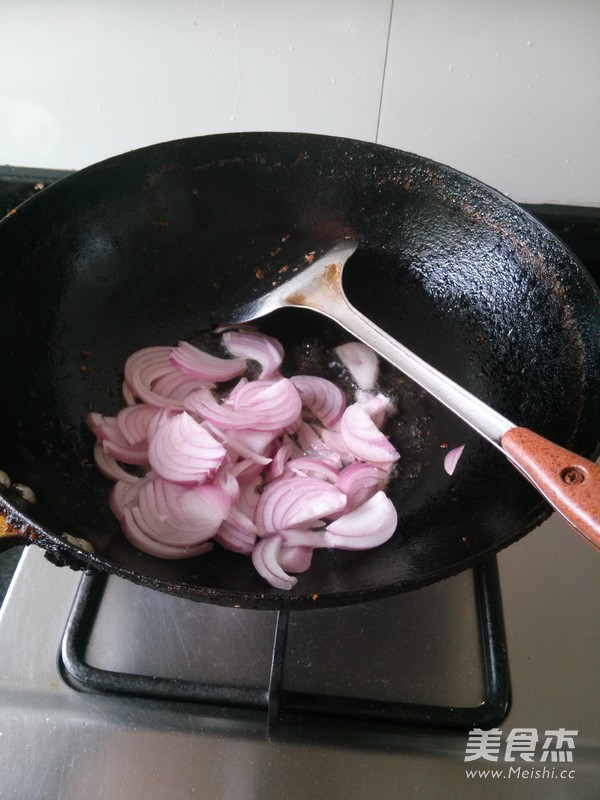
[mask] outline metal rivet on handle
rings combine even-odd
[[[582,483],[586,480],[586,476],[585,472],[578,467],[569,467],[562,470],[561,477],[564,482],[569,485],[577,485]]]

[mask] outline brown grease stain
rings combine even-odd
[[[341,275],[342,269],[340,264],[334,262],[326,267],[324,271],[323,277],[325,282],[332,288],[338,289],[337,288],[341,279]]]
[[[306,297],[304,293],[300,292],[294,292],[286,298],[286,302],[296,305],[307,305]]]
[[[341,281],[342,266],[338,263],[334,262],[325,268],[319,282],[333,293],[339,293]],[[304,292],[298,291],[291,294],[286,297],[286,302],[295,305],[312,307],[311,299]]]

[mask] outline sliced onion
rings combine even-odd
[[[326,447],[332,460],[335,459],[340,469],[344,466],[353,463],[357,457],[348,449],[341,431],[324,429],[321,433],[322,444]]]
[[[254,448],[264,449],[264,444],[258,444],[255,437],[252,443],[254,447],[245,444],[242,436],[235,435],[246,432],[233,431],[226,429],[222,429],[212,423],[205,420],[201,425],[232,454],[243,459],[250,459],[262,465],[267,465],[271,462],[271,458],[263,455]],[[267,435],[269,443],[272,439],[270,431]],[[258,436],[260,432],[253,432]],[[265,434],[260,433],[261,436]]]
[[[364,391],[372,391],[377,381],[379,362],[377,354],[370,348],[366,345],[360,342],[349,342],[349,343],[336,347],[335,352],[339,359],[347,369],[358,388]]]
[[[220,545],[227,549],[244,554],[251,554],[257,539],[257,529],[253,521],[238,508],[234,506],[230,510],[228,515],[216,533],[214,538]]]
[[[358,401],[361,406],[370,416],[377,428],[381,428],[385,420],[390,404],[390,399],[380,393],[367,398],[363,398],[362,401]]]
[[[188,393],[201,387],[214,385],[213,383],[197,379],[179,369],[171,360],[172,347],[151,347],[139,351],[130,356],[125,365],[125,379],[123,383],[123,395],[128,405],[133,405],[138,399],[147,404],[158,407],[170,407],[181,410],[183,400]]]
[[[463,452],[465,446],[461,445],[448,451],[444,459],[444,468],[448,475],[452,475]]]
[[[261,535],[267,535],[281,532],[286,529],[297,528],[318,524],[325,519],[343,510],[346,504],[346,497],[330,483],[314,478],[296,476],[292,477],[284,477],[266,486],[259,498],[254,519]]]
[[[290,379],[300,394],[303,406],[327,428],[333,427],[340,419],[346,407],[346,398],[341,389],[327,379],[315,376],[305,375],[298,375]]]
[[[255,522],[256,510],[260,497],[260,490],[263,484],[262,470],[258,470],[250,468],[241,473],[236,473],[240,488],[240,496],[237,503],[237,508],[249,518]]]
[[[256,430],[226,429],[223,431],[226,435],[228,441],[232,443],[232,447],[239,447],[242,454],[246,452],[261,456],[261,461],[266,464],[271,462],[271,458],[265,454],[272,449],[271,446],[275,437],[273,431],[269,430],[264,431]]]
[[[399,458],[399,454],[383,433],[377,427],[363,406],[357,403],[348,406],[341,419],[340,428],[343,439],[348,449],[359,459],[376,463],[382,463],[394,461]]]
[[[214,388],[214,384],[201,381],[187,375],[175,368],[170,372],[165,374],[157,379],[152,385],[152,391],[154,396],[158,396],[164,399],[165,404],[180,410],[183,406],[183,401],[188,394],[193,391],[205,387]]]
[[[232,505],[232,498],[229,493],[216,483],[206,483],[189,488],[185,487],[179,499],[179,504],[183,515],[182,519],[187,520],[197,531],[201,527],[204,535],[208,535],[208,531],[212,530],[212,537],[222,522],[229,515]]]
[[[148,445],[144,442],[133,446],[106,439],[101,442],[104,452],[109,456],[111,456],[117,460],[126,464],[142,466],[147,466],[149,462],[148,457]]]
[[[204,391],[194,392],[186,398],[185,405],[187,410],[217,425],[231,429],[250,429],[260,431],[275,431],[283,429],[295,421],[301,412],[301,400],[297,391],[288,379],[281,379],[276,381],[259,381],[249,382],[236,393],[233,404],[220,404],[212,397]]]
[[[135,520],[131,509],[126,509],[121,521],[121,525],[125,535],[136,548],[152,556],[164,559],[185,559],[210,552],[213,546],[212,542],[208,541],[199,544],[186,546],[176,546],[155,541],[141,529]]]
[[[290,575],[285,572],[278,562],[278,558],[282,545],[282,540],[280,536],[275,535],[270,537],[257,540],[256,544],[252,552],[252,561],[255,568],[259,574],[273,586],[280,589],[287,590],[291,589],[297,582],[297,578]]]
[[[243,414],[261,414],[268,418],[259,427],[248,426],[255,430],[271,430],[284,428],[296,421],[301,414],[302,402],[298,392],[290,380],[282,378],[274,381],[268,380],[258,380],[250,382],[236,393],[233,402],[233,407],[236,413]]]
[[[149,444],[148,451],[148,460],[152,468],[163,478],[178,483],[188,483],[202,481],[215,473],[226,455],[226,450],[206,429],[185,412],[182,412],[168,419],[159,427]]]
[[[223,398],[223,403],[227,405],[233,405],[234,400],[237,393],[245,386],[249,383],[249,379],[244,376],[239,379],[239,380],[231,390],[228,395]]]
[[[140,477],[127,472],[118,462],[114,457],[105,452],[101,442],[97,441],[94,446],[94,460],[98,469],[105,478],[117,481],[122,481],[131,483],[137,481]]]
[[[299,446],[302,453],[307,455],[329,463],[336,468],[341,468],[342,464],[342,459],[339,452],[329,444],[329,435],[331,432],[326,429],[322,430],[319,435],[312,426],[307,423],[303,422],[298,427],[296,435]]]
[[[123,463],[134,465],[146,466],[148,462],[147,443],[143,441],[132,445],[125,439],[115,417],[104,416],[94,412],[86,416],[87,424],[96,437],[105,455]],[[108,457],[102,461],[104,468],[111,469]],[[99,453],[96,449],[96,459]]]
[[[124,371],[126,384],[129,388],[131,396],[151,405],[162,407],[171,404],[172,400],[153,391],[152,387],[155,382],[166,375],[173,373],[175,369],[170,361],[171,347],[156,346],[142,349],[131,355],[126,361]]]
[[[102,441],[107,439],[115,441],[120,444],[126,445],[127,443],[117,424],[116,417],[105,416],[96,412],[91,412],[86,417],[87,424],[91,431],[97,439]]]
[[[116,417],[116,425],[126,441],[130,445],[134,445],[146,442],[148,439],[148,429],[150,424],[156,420],[157,416],[161,413],[160,409],[144,404],[135,404],[137,405],[128,406],[120,410]]]
[[[284,547],[299,547],[315,549],[315,548],[326,547],[322,531],[309,531],[300,529],[287,529],[280,532]]]
[[[131,484],[128,480],[118,479],[113,479],[115,480],[109,496],[109,505],[110,509],[114,515],[120,521],[124,513],[126,506],[126,490]]]
[[[278,562],[281,568],[290,573],[301,573],[305,572],[310,568],[314,551],[312,547],[292,546],[294,547],[282,546],[279,552],[278,558]]]
[[[277,478],[283,473],[290,458],[293,447],[291,441],[286,441],[278,448],[272,460],[268,474],[270,480]]]
[[[357,462],[344,468],[339,474],[337,481],[337,488],[347,496],[347,511],[353,510],[368,500],[378,491],[384,489],[389,476],[389,472],[366,462]]]
[[[140,490],[145,482],[153,479],[153,473],[149,473],[143,478],[137,478],[134,482],[120,479],[116,481],[112,488],[109,500],[110,507],[114,515],[120,520],[124,513],[126,508],[131,508],[137,504]]]
[[[191,488],[175,484],[157,476],[143,485],[139,492],[137,505],[130,508],[132,518],[142,532],[154,540],[166,544],[181,546],[191,546],[207,541],[213,537],[232,507],[230,499],[222,489],[211,484],[204,484]]]
[[[379,491],[370,499],[354,510],[342,516],[327,526],[324,536],[326,546],[342,549],[368,549],[381,545],[394,534],[397,524],[397,513],[393,504],[383,491]]]
[[[222,382],[227,381],[242,374],[246,368],[246,358],[227,359],[219,358],[199,349],[187,342],[181,341],[170,353],[170,362],[182,372],[189,376],[205,382]]]
[[[232,330],[224,333],[222,339],[225,348],[233,355],[258,362],[261,368],[258,379],[271,379],[279,376],[279,368],[282,362],[284,354],[283,348],[278,340],[257,331],[241,330]]]
[[[234,506],[237,503],[240,497],[241,492],[239,483],[235,474],[233,473],[231,464],[224,464],[217,472],[214,476],[212,481],[213,485],[218,487],[225,492]]]
[[[251,458],[243,458],[233,464],[230,468],[232,474],[240,481],[251,481],[255,479],[260,479],[263,471],[263,465],[259,463]]]
[[[359,401],[347,407],[344,393],[330,381],[314,376],[280,377],[283,349],[278,341],[253,330],[228,330],[222,341],[232,358],[216,358],[183,341],[173,347],[148,347],[133,354],[126,362],[122,389],[126,406],[114,418],[91,412],[86,419],[96,438],[94,454],[100,472],[115,482],[108,503],[130,541],[142,551],[160,558],[188,558],[210,550],[213,539],[226,549],[251,556],[256,570],[274,587],[289,590],[297,581],[291,574],[308,570],[316,547],[364,549],[385,541],[394,532],[398,515],[383,491],[398,454],[379,428],[392,408],[387,397],[375,393],[377,373],[364,346],[345,346],[338,353],[358,386]],[[260,363],[260,376],[254,380],[244,373],[248,360]],[[223,398],[218,384],[239,377],[235,387]],[[138,466],[134,474],[124,467],[127,463]]]
[[[122,385],[122,395],[126,405],[133,405],[138,401],[133,390],[127,380],[123,380]]]
[[[158,409],[159,413],[154,418],[149,420],[148,424],[147,435],[148,441],[152,440],[160,427],[170,419],[180,414],[181,410],[169,407]]]
[[[289,474],[303,475],[307,477],[318,478],[335,484],[338,482],[339,470],[330,463],[321,459],[307,456],[290,459],[285,466],[285,471]],[[341,492],[343,490],[337,485]]]

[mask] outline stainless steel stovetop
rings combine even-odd
[[[38,548],[26,550],[0,615],[0,798],[118,799],[185,798],[291,800],[309,797],[346,798],[438,797],[459,798],[600,798],[600,559],[556,517],[498,556],[512,694],[508,715],[490,727],[499,729],[496,762],[481,757],[465,762],[470,730],[417,724],[378,722],[282,711],[279,721],[269,725],[266,710],[106,693],[75,685],[59,659],[65,627],[82,575],[50,565]],[[485,690],[471,571],[413,593],[357,607],[297,613],[290,621],[283,684],[290,696],[303,691],[390,698],[406,703],[477,707]],[[111,576],[107,583],[91,631],[85,634],[85,662],[94,669],[249,687],[252,691],[268,684],[275,613],[222,609],[161,595]],[[561,729],[577,732],[570,748],[543,756],[545,733]],[[518,733],[540,737],[529,761],[506,745]],[[497,778],[484,770],[502,770]]]

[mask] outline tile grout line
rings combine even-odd
[[[394,9],[394,0],[391,0],[390,5],[390,9],[388,23],[388,29],[386,43],[382,78],[376,126],[375,139],[375,143],[379,143],[379,132],[380,126],[384,92],[386,77],[388,58],[390,41],[391,37],[392,21]]]

